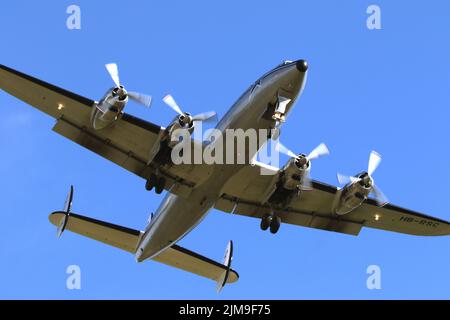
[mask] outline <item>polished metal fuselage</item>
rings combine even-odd
[[[209,178],[194,187],[188,198],[183,197],[168,193],[165,197],[157,211],[147,227],[138,246],[135,256],[139,262],[153,257],[177,242],[201,222],[220,196],[222,188],[231,177],[241,169],[244,164],[214,164]],[[256,130],[263,129],[269,130],[274,128],[275,120],[263,116],[269,105],[276,103],[278,96],[282,96],[291,99],[286,111],[288,113],[296,99],[302,91],[306,78],[307,71],[298,69],[295,62],[290,62],[277,67],[261,77],[239,98],[218,124],[216,128],[222,132],[228,129],[241,129],[246,130],[251,128]],[[249,158],[255,156],[250,153]]]

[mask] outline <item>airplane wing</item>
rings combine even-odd
[[[0,88],[12,95],[56,119],[56,123],[52,130],[111,161],[131,172],[147,180],[156,170],[166,178],[165,189],[175,194],[187,196],[196,182],[201,180],[204,174],[202,166],[186,165],[171,166],[167,165],[156,167],[152,164],[148,164],[148,159],[152,148],[157,141],[158,136],[164,128],[126,113],[111,127],[100,130],[93,130],[90,125],[90,117],[95,101],[45,82],[0,64]]]
[[[64,220],[66,216],[66,212],[59,211],[51,214],[48,218],[52,224],[58,227],[64,222],[64,229],[93,239],[134,254],[136,250],[143,232],[76,214],[70,213],[65,223]],[[236,271],[230,269],[225,265],[205,257],[201,255],[177,245],[173,245],[154,258],[153,260],[215,281],[222,285],[223,277],[225,273],[227,274],[226,283],[232,283],[237,281],[239,277]]]
[[[284,223],[354,235],[358,235],[363,227],[373,228],[414,235],[427,236],[450,235],[450,224],[446,221],[396,206],[388,204],[383,207],[378,207],[375,201],[371,199],[366,200],[359,208],[345,215],[340,216],[333,213],[332,209],[338,189],[333,186],[313,180],[312,184],[313,190],[303,192],[292,200],[288,207],[279,209],[276,213]],[[261,169],[271,170],[260,164],[245,167],[233,177],[224,187],[222,196],[216,203],[215,208],[225,212],[258,218],[262,218],[272,210],[265,203],[267,197],[275,187],[277,176],[274,171],[272,175],[261,175]]]

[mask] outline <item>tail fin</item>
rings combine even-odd
[[[58,224],[57,233],[57,237],[60,238],[65,229],[68,221],[72,205],[74,189],[73,185],[71,185],[69,193],[67,196],[63,211],[64,215],[61,218]]]
[[[233,257],[233,242],[230,240],[227,246],[222,263],[226,268],[221,275],[217,283],[216,291],[219,293],[223,288],[227,282],[229,277],[231,268],[231,264]]]

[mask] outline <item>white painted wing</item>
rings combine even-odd
[[[367,227],[420,236],[429,236],[450,235],[450,224],[446,221],[394,205],[388,204],[383,207],[379,207],[374,199],[369,199],[364,202],[361,207],[343,216],[338,216],[333,213],[333,205],[339,191],[337,187],[320,182],[311,180],[312,190],[301,192],[299,196],[295,196],[291,203],[285,207],[276,209],[276,213],[284,223],[353,235],[358,235],[363,227]],[[260,219],[269,213],[271,209],[266,203],[268,196],[275,189],[278,176],[275,171],[273,175],[265,175],[260,173],[266,168],[255,163],[251,166],[247,166],[230,179],[224,187],[222,197],[215,203],[215,208],[222,211],[256,218]]]
[[[19,99],[58,120],[52,130],[113,162],[125,169],[145,179],[149,178],[156,170],[166,178],[165,189],[179,195],[187,196],[194,185],[204,178],[207,174],[202,166],[185,165],[169,166],[148,165],[149,156],[154,146],[159,143],[160,133],[164,128],[126,113],[111,127],[100,130],[91,129],[90,120],[92,109],[96,106],[95,101],[43,81],[0,64],[0,88]]]

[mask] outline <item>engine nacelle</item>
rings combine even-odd
[[[91,116],[91,124],[94,129],[99,130],[105,128],[109,126],[121,117],[123,111],[128,101],[128,95],[125,89],[121,86],[122,87],[118,87],[110,89],[100,101],[96,103],[92,111]]]
[[[174,119],[167,129],[168,146],[172,148],[179,142],[177,141],[172,141],[172,137],[175,131],[178,130],[182,129],[184,130],[188,130],[189,134],[192,134],[194,129],[194,123],[190,114],[188,113],[184,113],[186,114],[180,115]]]
[[[348,213],[356,209],[367,199],[369,195],[372,190],[372,185],[365,183],[365,180],[360,180],[349,184],[337,193],[338,199],[336,199],[336,204],[334,209],[335,213],[339,215],[343,215]]]
[[[282,178],[283,180],[282,184],[285,189],[290,190],[297,190],[303,184],[304,180],[309,176],[309,172],[311,167],[310,161],[306,157],[306,156],[302,154],[295,158],[291,158],[286,165],[282,168],[283,174]]]

